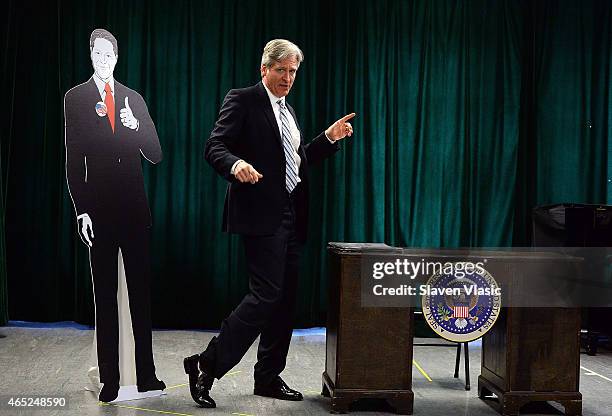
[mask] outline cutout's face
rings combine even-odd
[[[114,52],[112,44],[109,40],[102,38],[96,38],[93,47],[91,50],[91,58],[93,67],[95,72],[101,79],[106,80],[112,76],[117,61],[117,57]]]
[[[295,56],[291,56],[281,61],[276,62],[270,67],[263,65],[261,67],[262,80],[273,95],[280,98],[288,95],[295,79],[299,64]]]

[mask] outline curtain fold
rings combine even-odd
[[[153,217],[153,318],[155,327],[216,328],[248,289],[241,239],[219,232],[226,184],[203,160],[203,149],[227,90],[257,83],[262,49],[269,39],[280,37],[295,41],[306,54],[288,101],[293,105],[307,141],[344,114],[355,111],[354,136],[345,141],[340,152],[313,170],[310,235],[301,270],[296,326],[323,325],[327,301],[327,260],[325,249],[327,241],[366,241],[416,247],[505,246],[529,244],[531,208],[538,204],[568,201],[598,203],[606,202],[611,120],[612,5],[605,1],[444,1],[356,0],[285,2],[274,0],[96,2],[58,1],[35,5],[10,0],[4,19],[2,69],[3,105],[0,156],[2,179],[1,229],[7,247],[0,242],[0,321],[7,311],[6,284],[10,319],[41,321],[72,320],[93,323],[93,303],[87,251],[76,234],[76,221],[64,177],[63,96],[67,90],[92,76],[88,39],[93,28],[104,27],[118,37],[119,55],[114,78],[142,94],[157,128],[165,158],[159,166],[144,165],[146,185]]]

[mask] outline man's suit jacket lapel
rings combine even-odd
[[[272,129],[279,144],[282,149],[282,141],[279,130],[277,121],[275,116],[267,93],[262,83],[260,81],[257,85],[258,96],[261,102],[260,105],[263,111],[271,129]]]

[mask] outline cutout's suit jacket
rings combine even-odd
[[[141,155],[154,164],[162,160],[162,152],[156,130],[143,98],[136,92],[114,80],[115,120],[115,129],[114,134],[107,116],[99,116],[95,109],[96,103],[102,101],[93,77],[88,81],[73,88],[65,94],[65,108],[66,171],[68,185],[77,215],[87,213],[94,224],[109,221],[142,225],[147,226],[151,224],[151,216],[145,191],[141,161]],[[125,97],[127,97],[134,116],[140,121],[138,131],[123,126],[119,117],[120,111],[125,105]]]

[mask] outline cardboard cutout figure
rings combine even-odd
[[[90,36],[90,52],[94,73],[88,81],[73,88],[65,94],[65,119],[66,173],[70,194],[76,211],[79,235],[89,249],[96,311],[96,340],[100,380],[103,385],[99,395],[100,401],[109,402],[117,399],[120,382],[119,359],[119,331],[117,293],[118,287],[118,258],[120,249],[123,260],[135,348],[136,379],[139,392],[162,390],[166,387],[156,376],[152,353],[150,291],[150,260],[149,245],[151,216],[145,192],[141,162],[141,155],[154,164],[161,161],[162,153],[155,127],[142,96],[120,83],[112,77],[118,57],[117,41],[111,33],[103,29],[95,29]]]

